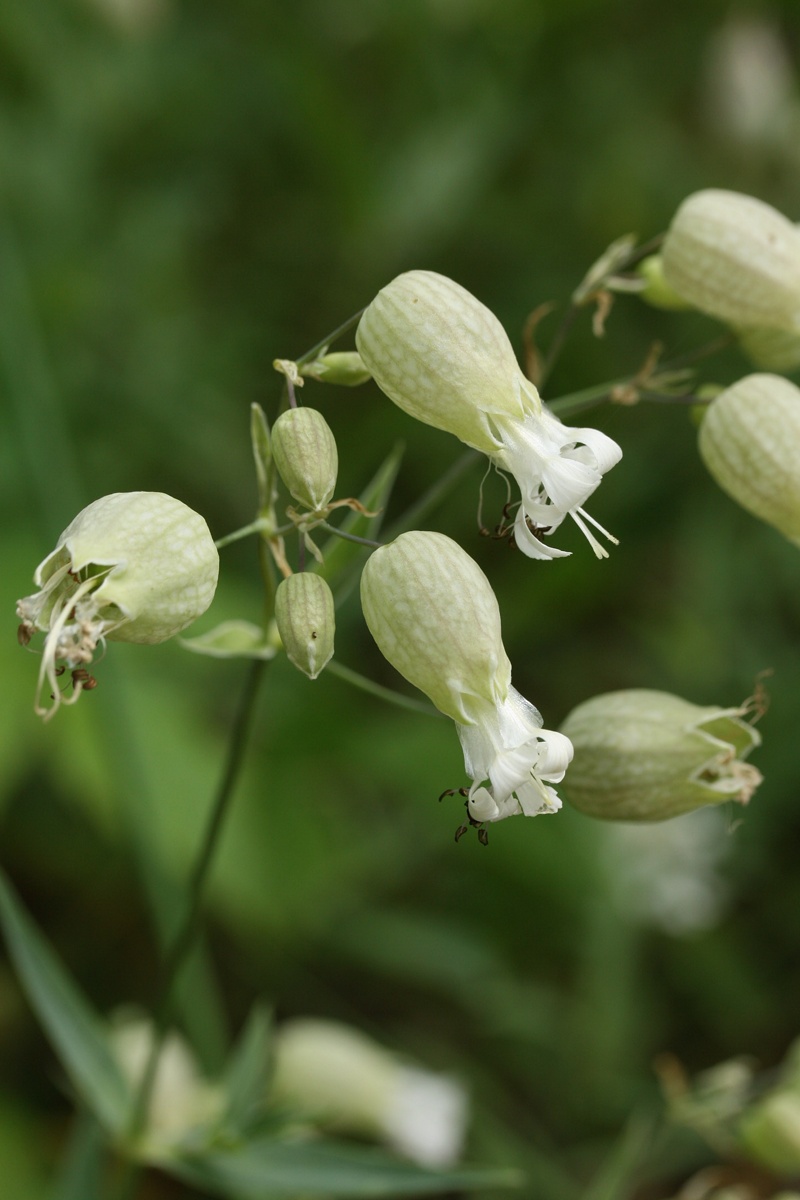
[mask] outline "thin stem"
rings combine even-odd
[[[378,542],[360,537],[349,533],[328,523],[327,521],[320,521],[318,526],[328,532],[345,540],[369,547],[374,548],[380,548],[383,543]]]
[[[547,353],[543,359],[539,375],[538,388],[542,390],[558,358],[575,321],[580,311],[580,307],[572,302],[563,317],[555,333]]]
[[[430,513],[449,493],[468,470],[478,462],[480,456],[476,450],[467,450],[451,465],[439,479],[426,490],[416,503],[410,506],[401,517],[394,521],[385,535],[386,541],[390,541],[406,530],[419,527],[419,521]]]
[[[331,333],[317,343],[308,351],[295,361],[298,367],[314,360],[318,353],[326,348],[341,336],[357,325],[365,309],[362,308],[339,326]]]
[[[276,536],[286,530],[272,530],[271,523],[268,518],[258,518],[245,526],[227,535],[215,540],[215,545],[218,550],[226,546],[253,534],[267,532]]]
[[[193,943],[198,926],[205,885],[243,761],[248,735],[255,709],[255,702],[266,664],[265,660],[255,660],[250,666],[232,728],[225,765],[211,809],[199,853],[190,876],[184,912],[166,957],[153,1019],[153,1040],[143,1076],[136,1095],[126,1139],[133,1145],[143,1130],[155,1080],[161,1050],[168,1030],[173,1000],[173,988]],[[128,1200],[135,1195],[141,1168],[131,1159],[119,1193],[120,1200]]]
[[[411,711],[431,716],[440,716],[437,710],[425,702],[409,697],[378,684],[341,664],[335,660],[331,660],[325,670],[348,683],[369,694]]]

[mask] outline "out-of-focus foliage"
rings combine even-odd
[[[112,648],[97,690],[44,728],[31,712],[37,662],[15,645],[13,607],[54,538],[84,504],[108,492],[142,488],[169,492],[205,514],[216,537],[252,520],[257,499],[248,438],[251,402],[274,414],[281,386],[272,359],[297,357],[364,304],[399,270],[423,266],[455,277],[498,314],[520,352],[524,319],[542,301],[565,300],[606,245],[631,230],[644,239],[663,231],[683,196],[706,185],[749,191],[800,219],[800,17],[794,4],[632,0],[232,0],[224,5],[158,0],[28,0],[0,12],[0,499],[2,503],[0,766],[3,865],[98,1009],[153,1001],[157,946],[143,893],[182,878],[197,847],[245,665],[185,654],[177,646]],[[600,564],[573,530],[568,561],[538,565],[477,534],[478,465],[426,522],[460,540],[494,582],[517,687],[540,707],[550,728],[591,694],[622,688],[660,688],[701,704],[737,705],[769,667],[772,702],[756,762],[766,781],[748,809],[709,831],[703,812],[654,830],[646,847],[573,812],[497,826],[488,847],[451,840],[462,810],[435,796],[464,782],[461,754],[449,723],[375,704],[327,671],[312,684],[281,657],[271,664],[247,767],[211,885],[209,941],[226,1022],[239,1029],[257,994],[283,1015],[312,1014],[346,1020],[470,1084],[475,1112],[470,1159],[528,1170],[537,1200],[576,1200],[594,1178],[596,1195],[630,1195],[637,1171],[658,1180],[653,1196],[672,1195],[705,1154],[697,1142],[653,1146],[632,1114],[659,1105],[652,1057],[668,1049],[695,1070],[745,1052],[773,1065],[798,1032],[798,624],[797,551],[722,495],[703,469],[685,408],[639,404],[590,414],[624,449],[591,511],[621,542]],[[1,1173],[9,1197],[41,1196],[43,1169],[56,1166],[70,1117],[59,1074],[8,968],[0,975]],[[358,495],[399,438],[407,446],[386,523],[390,523],[462,453],[454,439],[414,424],[370,386],[337,390],[306,380],[303,399],[322,410],[339,443],[341,496]],[[719,333],[706,317],[655,311],[619,295],[599,341],[582,318],[546,389],[549,399],[639,369],[656,337],[676,356]],[[197,633],[227,618],[260,619],[261,599],[252,541],[223,550],[223,582]],[[370,643],[354,598],[337,612],[337,660],[393,687],[399,684]],[[218,1012],[195,1013],[195,1048],[209,1068],[222,1061]],[[704,379],[727,385],[752,368],[734,347],[701,367]],[[757,100],[746,112],[730,99],[732,72],[746,70]],[[484,504],[497,517],[505,495],[490,481]],[[762,33],[735,41],[743,21]],[[558,317],[539,327],[545,344]]]

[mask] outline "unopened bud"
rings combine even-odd
[[[334,654],[335,619],[333,595],[329,586],[321,576],[308,572],[290,575],[279,584],[275,598],[275,619],[288,658],[294,665],[311,679],[316,679]]]
[[[800,542],[800,388],[778,375],[755,374],[746,377],[721,393],[709,405],[699,430],[699,450],[704,463],[719,486],[746,510],[777,529],[797,546]]]
[[[731,325],[800,330],[800,231],[778,211],[755,198],[729,191],[708,189],[689,196],[678,209],[663,243],[663,265],[666,282],[693,307]]]
[[[321,382],[344,386],[358,386],[368,381],[371,377],[371,373],[366,367],[358,351],[329,353],[301,367],[301,374]]]
[[[638,273],[644,282],[644,286],[637,294],[639,298],[656,308],[667,310],[686,310],[692,306],[668,284],[664,275],[663,259],[661,254],[651,255],[643,260],[636,269]]]
[[[575,708],[561,728],[574,745],[574,758],[563,787],[566,799],[584,814],[605,819],[631,821],[660,821],[708,805],[733,800],[746,804],[762,780],[757,769],[741,760],[762,740],[756,730],[742,718],[745,710],[698,706],[666,693],[642,689],[616,692],[594,697]]]
[[[321,413],[307,406],[287,410],[278,417],[272,429],[272,453],[281,478],[293,497],[311,510],[323,509],[329,502],[335,489],[338,471],[338,453],[333,433]]]

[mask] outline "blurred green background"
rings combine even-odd
[[[200,510],[217,537],[251,520],[256,502],[248,434],[251,402],[277,412],[276,356],[296,357],[366,303],[398,271],[421,266],[452,275],[499,315],[518,349],[525,316],[546,299],[564,302],[591,262],[621,233],[659,234],[686,193],[711,185],[751,192],[800,219],[800,14],[796,5],[684,0],[242,0],[29,0],[0,10],[0,434],[4,637],[0,642],[0,856],[30,908],[100,1009],[153,1000],[157,952],[140,873],[141,852],[179,880],[196,848],[245,666],[187,655],[176,645],[111,648],[97,691],[44,727],[31,711],[37,663],[15,644],[14,604],[64,525],[87,502],[112,490],[163,489]],[[326,674],[313,685],[281,659],[270,668],[248,765],[210,888],[209,937],[229,1028],[238,1028],[256,995],[275,1003],[276,1014],[336,1016],[467,1082],[474,1101],[470,1160],[524,1167],[536,1200],[573,1200],[593,1177],[632,1112],[659,1110],[653,1057],[671,1050],[693,1071],[745,1051],[773,1065],[799,1030],[798,599],[798,551],[723,497],[701,467],[687,410],[643,405],[594,411],[586,419],[618,439],[625,454],[589,506],[622,543],[600,564],[573,528],[558,542],[576,553],[557,565],[534,564],[475,534],[480,465],[468,474],[428,524],[459,539],[493,579],[517,685],[555,729],[574,705],[598,692],[633,686],[668,689],[700,704],[736,705],[768,667],[772,700],[756,762],[766,779],[750,808],[710,823],[686,818],[637,847],[578,814],[497,825],[487,847],[452,838],[462,810],[436,795],[465,781],[453,726],[377,704]],[[0,1162],[10,1200],[42,1196],[70,1120],[57,1066],[7,967],[0,974]],[[396,517],[462,453],[454,438],[413,424],[372,387],[341,391],[308,382],[302,399],[321,408],[339,440],[341,496],[356,494],[398,439],[407,449],[388,517]],[[638,369],[654,338],[679,355],[718,333],[700,316],[661,314],[620,297],[600,341],[583,317],[548,387],[550,398]],[[230,616],[258,619],[261,599],[252,542],[226,549],[218,598],[194,633]],[[337,653],[343,663],[399,688],[351,603],[340,610]],[[668,1197],[702,1157],[699,1144],[655,1152],[641,1171],[650,1197]],[[706,365],[702,378],[730,383],[751,368],[735,349]],[[660,898],[627,870],[643,854],[662,883]],[[220,1048],[209,1016],[199,1051],[212,1069]],[[154,1179],[152,1196],[184,1194]]]

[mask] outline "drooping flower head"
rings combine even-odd
[[[466,797],[469,822],[478,825],[520,813],[531,816],[558,810],[561,802],[550,785],[561,781],[572,755],[572,745],[564,735],[543,729],[540,713],[511,686],[511,666],[502,642],[499,607],[487,578],[473,560],[451,539],[439,533],[417,531],[404,534],[372,554],[362,574],[361,597],[366,622],[382,654],[408,681],[428,695],[437,708],[455,721],[472,784]]]
[[[98,645],[109,639],[150,645],[167,640],[183,630],[208,608],[216,588],[219,564],[218,553],[205,520],[182,502],[160,492],[113,493],[86,506],[62,533],[54,550],[40,563],[33,578],[40,591],[17,602],[21,641],[26,645],[38,629],[46,634],[35,705],[38,715],[50,716],[61,703],[73,703],[90,682],[87,669]],[[61,696],[56,678],[66,667],[72,672],[73,691],[70,697]],[[42,705],[42,693],[48,684],[52,691],[53,707]]]
[[[355,339],[362,358],[377,383],[389,398],[416,419],[448,432],[488,456],[497,468],[514,476],[522,493],[514,530],[517,545],[531,558],[550,559],[566,555],[541,539],[570,515],[582,530],[599,558],[608,555],[588,527],[590,523],[614,541],[581,507],[621,455],[620,447],[604,434],[592,429],[567,428],[544,407],[535,386],[521,372],[510,342],[499,320],[482,304],[459,284],[434,272],[415,270],[398,276],[378,294],[362,316]]]

